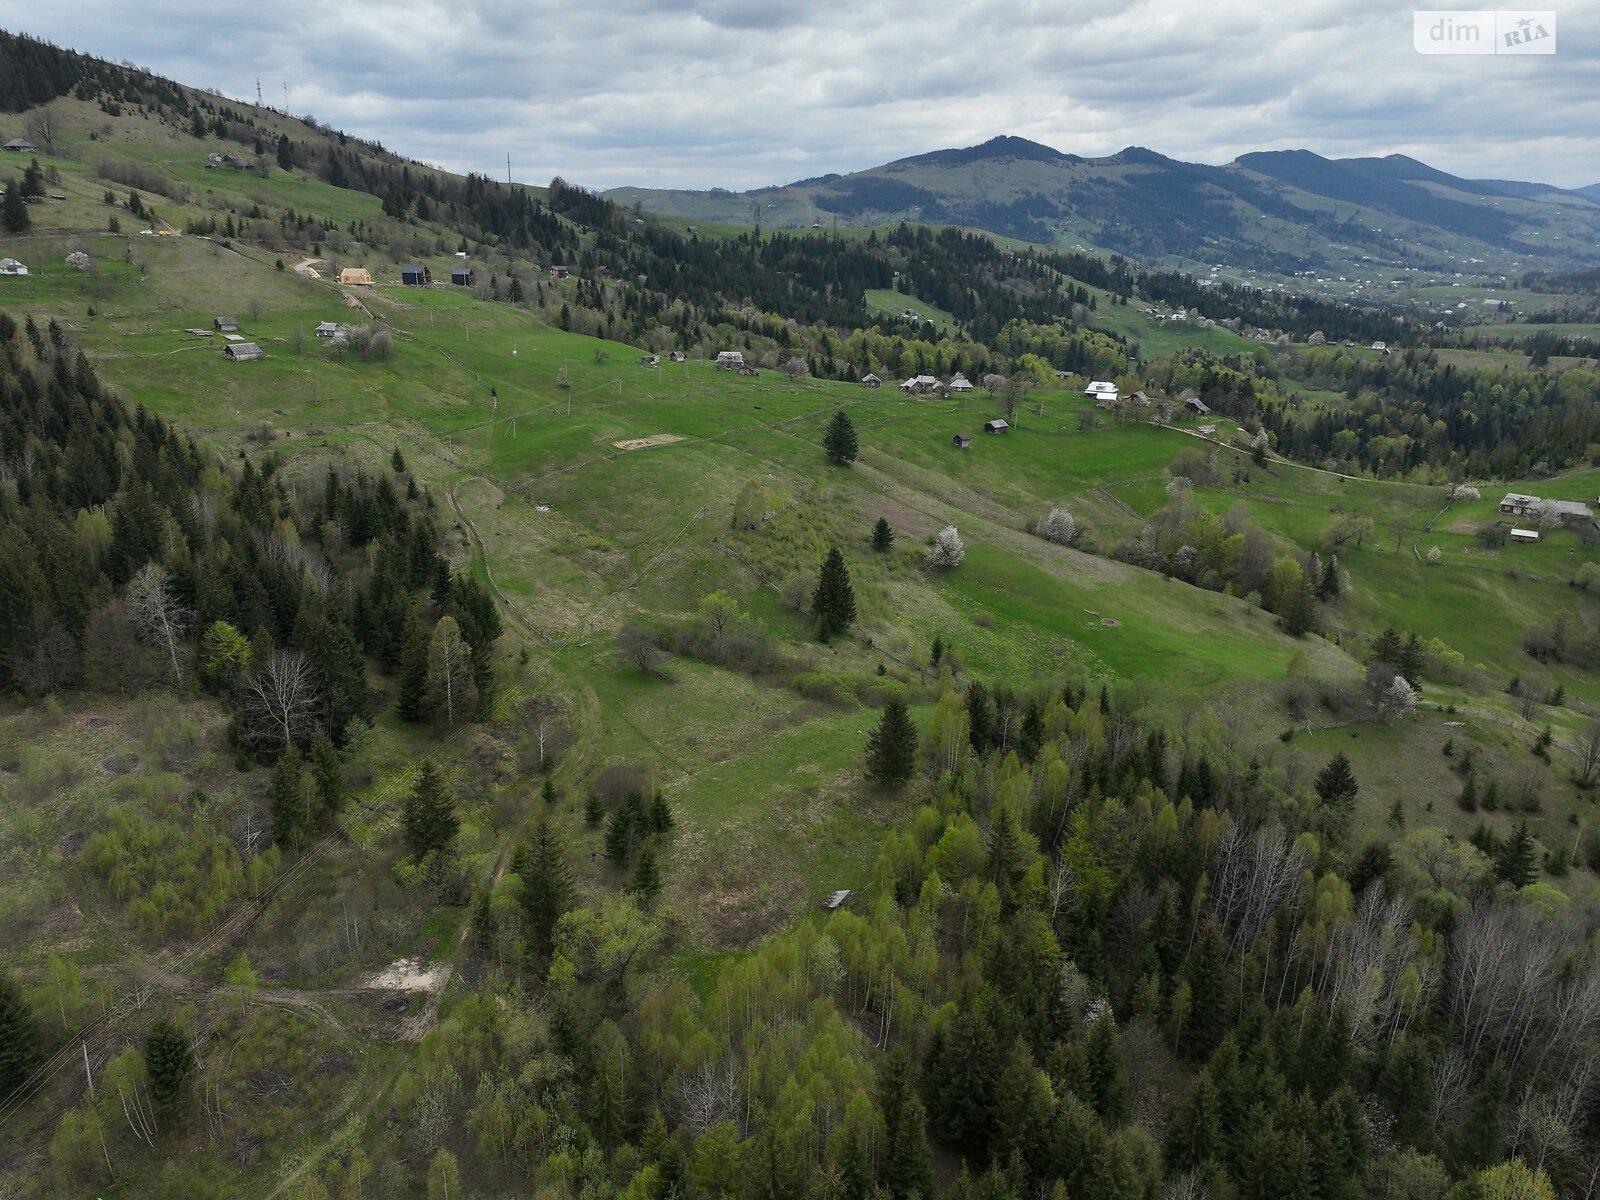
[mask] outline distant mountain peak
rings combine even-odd
[[[1063,153],[1051,147],[1019,137],[1008,135],[999,135],[977,145],[967,147],[938,150],[898,160],[887,165],[893,166],[908,165],[960,166],[987,160],[1014,159],[1069,164],[1083,161],[1077,156]]]

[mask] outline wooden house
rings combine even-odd
[[[236,318],[229,316],[216,316],[213,321],[213,326],[215,330],[225,333],[236,332],[239,327]]]
[[[639,364],[644,367],[651,368],[658,367],[661,362],[661,356],[653,354],[640,357]]]
[[[341,328],[337,323],[331,322],[321,322],[315,328],[314,332],[316,337],[321,338],[335,338],[339,333]]]
[[[965,393],[973,390],[973,384],[962,375],[956,374],[947,387],[951,393]]]
[[[19,138],[10,140],[5,143],[3,148],[5,152],[24,153],[36,153],[36,146],[28,140]]]
[[[920,374],[903,381],[899,390],[908,395],[924,395],[933,393],[939,390],[942,385],[936,377],[930,375]]]
[[[431,270],[427,266],[416,264],[410,264],[403,267],[401,273],[402,284],[409,286],[424,286],[432,282]]]
[[[952,445],[961,449],[970,449],[972,442],[971,435],[958,433],[952,437]]]
[[[726,350],[718,353],[715,362],[716,368],[727,370],[742,370],[746,365],[741,351]]]
[[[1003,418],[997,418],[985,422],[983,428],[986,433],[995,434],[1004,434],[1008,432],[1010,426],[1007,420]]]
[[[1515,493],[1506,493],[1499,505],[1499,511],[1505,514],[1523,516],[1536,514],[1542,502],[1538,496]]]
[[[457,267],[451,271],[451,284],[458,286],[473,286],[475,282],[475,270],[470,267]]]
[[[860,380],[862,386],[872,390],[880,389],[882,381],[876,374],[869,373]]]
[[[374,286],[374,281],[369,271],[362,267],[349,267],[341,270],[339,281],[342,286]]]
[[[225,358],[232,362],[255,361],[264,359],[265,355],[258,345],[252,342],[240,342],[225,346],[222,352]]]
[[[553,264],[550,268],[550,276],[552,280],[564,280],[570,277],[570,267],[563,265],[559,265]]]
[[[686,362],[686,354],[682,351],[675,350],[670,353],[669,357],[669,361],[673,363],[681,363]]]

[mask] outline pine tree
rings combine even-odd
[[[918,744],[917,731],[905,702],[897,698],[886,702],[879,724],[869,737],[867,749],[867,774],[877,785],[889,787],[900,785],[910,779],[915,767]]]
[[[885,518],[880,517],[874,527],[871,542],[873,550],[879,553],[886,553],[891,550],[894,542],[894,534],[889,524]]]
[[[883,1186],[895,1200],[915,1195],[931,1200],[934,1194],[930,1147],[927,1140],[925,1111],[912,1079],[911,1064],[902,1052],[889,1055],[878,1078],[878,1104],[884,1118],[884,1154],[881,1159],[880,1176]]]
[[[328,817],[335,816],[343,809],[345,798],[345,783],[343,766],[336,747],[326,733],[319,730],[313,740],[311,751],[311,768],[315,782],[321,814]]]
[[[1537,878],[1537,863],[1534,840],[1525,821],[1521,821],[1514,828],[1511,835],[1500,847],[1495,857],[1494,870],[1497,877],[1516,888],[1521,888],[1530,884]]]
[[[996,716],[995,709],[988,690],[981,682],[974,680],[968,686],[965,699],[968,721],[968,735],[973,751],[980,755],[987,753],[994,741]]]
[[[1343,751],[1339,751],[1315,777],[1314,788],[1322,804],[1348,809],[1352,807],[1358,793],[1358,787],[1349,759]]]
[[[936,670],[939,666],[944,656],[946,648],[941,635],[936,634],[930,647],[930,663]]]
[[[543,781],[541,791],[541,798],[546,805],[553,805],[557,799],[557,794],[551,777],[547,774]]]
[[[648,909],[652,906],[662,887],[662,881],[659,867],[653,845],[646,844],[641,850],[629,889],[639,900],[641,907]]]
[[[605,815],[601,801],[598,795],[592,792],[586,797],[584,809],[585,822],[592,827],[600,824]]]
[[[1418,635],[1411,633],[1399,650],[1398,658],[1393,664],[1400,675],[1415,688],[1420,686],[1420,674],[1423,663],[1424,655]]]
[[[852,462],[857,458],[859,447],[858,439],[853,424],[844,410],[840,409],[832,417],[823,438],[823,446],[828,458],[836,463],[843,464]]]
[[[188,1037],[169,1020],[163,1019],[156,1023],[144,1041],[143,1054],[152,1096],[158,1113],[168,1116],[175,1116],[182,1106],[187,1083],[193,1064],[191,1047]]]
[[[15,980],[8,974],[0,974],[0,1104],[24,1084],[29,1072],[39,1057],[40,1035],[37,1022]]]
[[[448,782],[431,759],[424,759],[417,778],[404,803],[402,817],[405,841],[412,857],[419,861],[432,851],[445,851],[452,845],[459,829],[459,820],[455,811],[453,792]]]
[[[1188,1095],[1170,1119],[1166,1137],[1166,1160],[1174,1170],[1197,1168],[1207,1161],[1220,1160],[1226,1150],[1219,1097],[1209,1070],[1203,1068],[1196,1076]]]
[[[1091,1101],[1098,1114],[1110,1124],[1119,1125],[1127,1122],[1131,1114],[1131,1097],[1127,1069],[1117,1040],[1112,1016],[1107,1011],[1092,1023],[1085,1044],[1085,1062]]]
[[[570,908],[571,884],[558,839],[549,821],[542,819],[537,824],[524,880],[522,900],[530,953],[535,962],[542,963],[548,960],[554,949],[554,932],[557,921]]]
[[[605,836],[605,852],[608,859],[618,866],[628,866],[644,831],[641,827],[643,821],[642,805],[637,794],[628,794],[610,815],[607,821]]]
[[[665,834],[671,831],[675,826],[675,819],[664,794],[656,790],[649,812],[648,820],[650,829],[657,834]]]
[[[1036,761],[1046,739],[1042,708],[1036,698],[1030,700],[1026,708],[1020,728],[1018,743],[1018,750],[1024,761],[1031,764]],[[1153,780],[1159,788],[1162,782]]]
[[[294,848],[303,844],[309,837],[313,826],[312,815],[304,779],[304,763],[299,749],[291,744],[274,764],[269,784],[269,801],[272,820],[274,842],[286,848]]]
[[[846,563],[838,547],[830,547],[820,569],[818,581],[812,596],[813,614],[817,621],[821,638],[826,641],[833,636],[846,632],[856,617],[855,600]]]
[[[401,718],[410,722],[421,722],[427,714],[428,653],[429,645],[426,633],[421,622],[412,617],[403,653],[396,711]]]
[[[23,233],[31,227],[31,218],[18,181],[14,179],[6,184],[3,195],[0,199],[0,224],[8,233]]]

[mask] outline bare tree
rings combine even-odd
[[[1592,785],[1600,771],[1600,719],[1590,722],[1580,734],[1572,750],[1578,759],[1579,767],[1578,781],[1585,786]]]
[[[730,1056],[714,1062],[707,1062],[682,1077],[679,1086],[679,1116],[684,1125],[697,1135],[721,1121],[739,1119],[743,1111],[741,1078],[737,1063]]]
[[[274,650],[252,666],[243,678],[240,688],[240,734],[248,744],[271,750],[280,750],[303,739],[310,730],[319,699],[315,673],[307,657],[299,651]]]
[[[167,585],[168,574],[164,566],[153,562],[145,565],[130,581],[126,595],[129,614],[139,637],[146,642],[163,650],[168,657],[175,683],[181,683],[183,675],[178,655],[193,615],[173,595]]]
[[[618,650],[623,659],[637,667],[640,671],[648,674],[654,671],[660,656],[655,634],[645,626],[631,622],[618,633]]]
[[[436,715],[443,715],[447,723],[453,726],[457,719],[469,715],[476,700],[470,649],[454,617],[444,616],[436,625],[429,647],[427,681],[427,691],[430,707]]]
[[[1219,840],[1211,892],[1211,902],[1228,937],[1227,957],[1230,961],[1246,953],[1261,935],[1273,913],[1289,903],[1303,885],[1301,877],[1309,864],[1306,851],[1281,830],[1265,827],[1251,834],[1236,824]]]
[[[60,131],[58,121],[52,110],[47,106],[38,109],[27,117],[24,126],[26,137],[53,155],[57,148],[56,142]]]

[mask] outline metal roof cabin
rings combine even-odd
[[[459,286],[472,286],[475,282],[475,271],[469,267],[457,267],[451,271],[451,284]]]
[[[878,389],[881,385],[881,379],[875,374],[869,374],[861,378],[860,384],[869,389]]]
[[[745,365],[742,351],[726,350],[718,353],[715,362],[716,367],[720,369],[739,369]]]
[[[256,343],[250,342],[241,342],[226,346],[222,352],[225,358],[232,362],[255,361],[265,359],[264,353]]]
[[[322,322],[317,325],[314,331],[316,337],[323,338],[333,338],[339,333],[340,327],[337,323],[331,322]]]
[[[26,139],[13,139],[6,142],[3,147],[6,152],[29,153],[34,153],[36,149],[35,145]]]
[[[951,381],[948,387],[950,392],[969,392],[973,390],[973,385],[964,376],[957,374]]]
[[[431,270],[425,266],[414,264],[410,264],[403,267],[401,273],[402,283],[407,286],[424,286],[432,281]]]
[[[216,316],[213,321],[213,325],[214,329],[220,332],[236,332],[239,328],[238,323],[236,318],[229,316]]]
[[[1010,426],[1007,420],[1003,418],[997,418],[985,422],[983,429],[986,433],[997,434],[1003,434],[1008,432]]]

